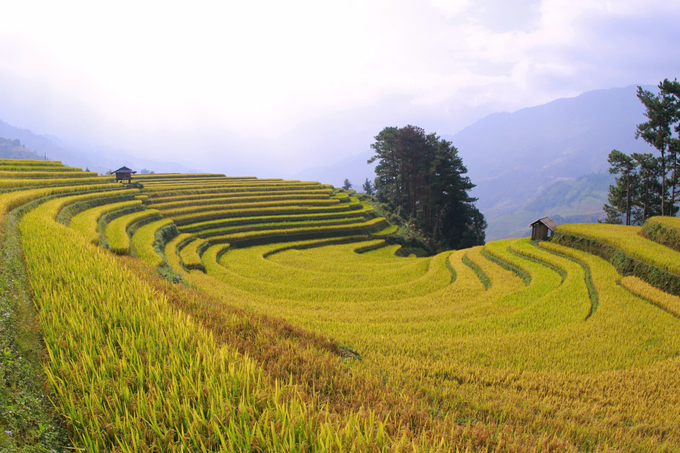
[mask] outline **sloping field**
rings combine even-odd
[[[148,195],[148,205],[160,212],[161,216],[171,219],[181,233],[192,233],[204,239],[208,244],[225,243],[240,247],[254,244],[359,234],[367,234],[378,232],[387,226],[386,220],[373,218],[370,206],[344,194],[334,194],[332,187],[314,182],[288,181],[278,179],[228,178],[221,175],[198,175],[169,175],[147,176],[143,179],[144,193]]]
[[[54,418],[65,427],[67,446],[50,443],[32,431],[32,426],[52,426],[49,421],[0,414],[0,450],[35,445],[93,451],[571,451],[680,451],[680,302],[662,286],[676,277],[678,251],[638,234],[640,229],[561,225],[551,243],[512,239],[424,258],[396,256],[399,248],[381,238],[395,231],[354,196],[314,182],[201,175],[164,174],[134,177],[143,189],[105,182],[17,189],[0,194],[1,255],[7,264],[0,273],[3,288],[22,280],[44,342],[41,379],[55,404]],[[0,323],[0,349],[14,366],[19,322]],[[6,161],[9,172],[72,172],[59,164],[22,165],[20,161]],[[24,401],[36,392],[16,373],[4,371],[5,388],[19,389]],[[19,320],[13,291],[0,292],[0,308]],[[13,240],[21,243],[18,262],[7,253]],[[3,408],[19,406],[8,392],[1,393]],[[626,257],[637,271],[626,274]]]

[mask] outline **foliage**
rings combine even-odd
[[[371,145],[375,152],[369,163],[377,161],[375,185],[378,200],[389,205],[405,219],[413,219],[430,239],[430,248],[463,248],[484,243],[484,231],[486,224],[483,216],[474,205],[475,200],[467,194],[474,186],[466,175],[467,171],[455,147],[435,134],[426,135],[423,129],[410,125],[402,128],[386,127],[375,137],[376,142]]]
[[[32,151],[24,147],[18,139],[12,140],[0,137],[0,159],[25,159],[36,160],[40,158],[35,151]]]
[[[367,195],[372,197],[375,193],[375,188],[372,182],[367,178],[366,179],[362,186],[363,192]]]
[[[351,183],[348,178],[344,179],[342,188],[345,190],[351,190],[352,188],[352,183]]]
[[[620,223],[641,225],[648,218],[655,215],[667,216],[675,216],[679,209],[677,204],[678,188],[680,184],[680,176],[678,172],[678,160],[680,156],[680,84],[677,80],[671,81],[667,79],[658,84],[659,94],[638,87],[637,96],[646,109],[645,114],[647,121],[637,125],[635,137],[641,138],[658,151],[661,156],[657,157],[647,153],[628,156],[614,149],[609,155],[610,173],[621,175],[610,188],[608,202],[604,207],[607,223]]]
[[[608,157],[608,161],[611,166],[609,172],[613,174],[621,174],[621,178],[616,181],[625,187],[625,225],[631,225],[631,200],[632,192],[631,188],[633,181],[633,173],[636,166],[633,158],[624,154],[617,150],[612,150]],[[610,191],[609,203],[615,204],[613,197],[612,191]],[[609,213],[608,206],[605,206],[605,210]]]
[[[680,83],[676,80],[672,82],[666,79],[658,85],[659,91],[658,95],[638,87],[638,97],[646,109],[645,115],[649,121],[637,125],[636,138],[641,138],[659,151],[660,155],[660,171],[661,189],[660,193],[661,201],[661,215],[674,215],[677,210],[676,203],[676,189],[680,181],[677,172],[678,151],[680,151],[680,142],[678,138],[680,131]],[[667,174],[669,168],[673,169],[670,181]],[[670,200],[668,194],[668,186],[670,182],[671,193]]]
[[[635,153],[629,156],[617,150],[613,150],[609,155],[610,173],[621,175],[609,189],[608,204],[603,205],[607,216],[604,223],[618,224],[623,223],[630,225],[641,225],[649,217],[661,214],[661,193],[662,187],[660,181],[661,170],[660,159],[654,157],[648,153],[641,154]],[[677,213],[677,207],[671,208]]]

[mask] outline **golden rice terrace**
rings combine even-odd
[[[354,195],[320,183],[204,174],[135,175],[132,186],[114,183],[112,177],[83,172],[54,162],[1,160],[0,165],[0,223],[3,269],[0,275],[0,309],[9,313],[0,323],[4,388],[19,392],[26,381],[11,374],[21,342],[10,334],[18,328],[17,295],[23,294],[35,308],[33,315],[46,352],[33,358],[42,368],[36,381],[45,385],[72,448],[87,452],[262,451],[352,451],[669,452],[680,451],[680,252],[673,239],[680,227],[677,219],[653,219],[643,228],[599,225],[558,226],[550,243],[513,239],[424,258],[400,257],[385,238],[396,230]],[[21,403],[7,403],[0,417],[0,450],[40,443],[40,423],[13,416]],[[14,242],[19,244],[19,260],[8,252]]]

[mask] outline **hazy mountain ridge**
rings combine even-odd
[[[512,113],[494,113],[483,118],[453,135],[441,134],[457,147],[472,180],[477,186],[471,194],[478,198],[477,205],[485,215],[489,224],[487,240],[528,235],[528,222],[549,214],[557,219],[577,219],[594,220],[601,216],[609,185],[613,179],[608,173],[607,157],[612,148],[627,152],[653,152],[644,141],[635,139],[636,125],[644,121],[644,108],[636,96],[637,86],[630,87],[590,91],[573,98],[559,99],[543,105],[522,109]],[[364,163],[373,153],[365,152],[327,167],[311,168],[298,173],[297,177],[330,182],[339,186],[346,177],[359,189],[366,177],[374,178],[373,170]]]
[[[559,99],[543,105],[522,109],[512,113],[495,113],[482,118],[454,135],[441,134],[458,148],[471,179],[477,186],[471,194],[479,199],[477,206],[485,215],[489,224],[487,240],[523,235],[528,232],[527,219],[548,215],[558,218],[597,218],[605,201],[608,183],[589,192],[583,186],[574,191],[581,176],[608,171],[607,156],[613,147],[625,152],[652,152],[647,144],[634,138],[635,126],[644,121],[644,108],[637,98],[635,85],[630,87],[591,91],[573,98]],[[117,148],[118,144],[93,146],[86,151],[52,135],[38,135],[27,129],[20,129],[0,120],[0,136],[19,140],[38,155],[102,173],[124,164],[138,170],[145,168],[157,172],[194,172],[183,165],[136,157]],[[331,165],[304,169],[293,175],[279,174],[269,176],[321,181],[339,187],[347,177],[358,191],[366,178],[374,179],[373,167],[365,162],[373,155],[367,142],[363,153],[347,157]],[[234,175],[249,172],[234,160],[226,173]],[[581,198],[559,201],[560,196],[567,197],[569,193]],[[204,146],[200,140],[185,146]],[[559,184],[566,179],[572,182]]]
[[[0,137],[0,159],[40,159],[37,153],[24,147],[18,139],[14,139],[12,140]]]
[[[612,178],[607,173],[609,167],[607,157],[612,148],[627,152],[653,152],[644,141],[635,139],[636,126],[645,120],[643,107],[636,95],[637,86],[630,87],[591,91],[573,98],[559,99],[544,105],[523,109],[513,113],[501,113],[489,115],[449,138],[459,150],[469,171],[469,176],[477,186],[472,193],[479,199],[478,206],[488,220],[487,240],[526,235],[529,231],[526,219],[548,215],[563,218],[574,216],[596,219],[600,216]],[[592,173],[606,173],[600,177],[578,178]],[[573,183],[564,182],[565,178],[572,179]]]
[[[524,204],[521,208],[508,212],[502,204],[485,212],[488,218],[487,241],[515,237],[525,237],[530,235],[529,224],[538,218],[549,216],[558,223],[585,223],[594,222],[604,217],[602,206],[606,202],[609,185],[613,183],[614,176],[604,172],[600,172],[566,180],[558,180],[541,191],[538,195]]]
[[[70,166],[80,167],[101,173],[118,168],[124,165],[131,167],[137,170],[144,168],[157,172],[197,172],[180,164],[169,162],[160,162],[155,160],[140,158],[112,148],[100,148],[86,152],[70,147],[59,138],[51,135],[43,135],[35,134],[31,130],[19,128],[0,120],[0,137],[5,137],[10,140],[18,139],[26,147],[37,153],[38,158],[46,158],[50,160],[59,160]]]
[[[469,175],[477,185],[474,194],[480,199],[479,203],[482,210],[487,210],[506,200],[511,193],[515,198],[513,207],[521,206],[545,187],[561,178],[571,178],[608,169],[607,156],[614,147],[625,152],[650,152],[649,145],[635,139],[636,125],[644,121],[644,108],[637,98],[635,85],[631,87],[592,91],[573,98],[561,99],[540,106],[523,109],[513,113],[492,114],[464,129],[450,138],[458,148],[469,170]],[[499,183],[503,186],[503,190],[498,190]]]

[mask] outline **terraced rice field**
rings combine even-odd
[[[680,276],[680,252],[640,234],[640,229],[590,225],[560,225],[552,243],[512,239],[424,258],[396,256],[399,246],[384,240],[396,230],[355,196],[315,182],[200,175],[165,174],[135,177],[144,187],[130,188],[112,183],[54,185],[56,178],[45,174],[46,187],[15,188],[0,194],[0,226],[21,238],[27,276],[45,344],[45,374],[58,413],[64,420],[72,447],[98,451],[680,451],[680,298],[663,290]],[[7,161],[8,171],[79,173],[61,165]],[[626,259],[635,260],[637,273],[627,273]],[[7,433],[0,446],[13,445]],[[0,415],[7,432],[11,423]]]

